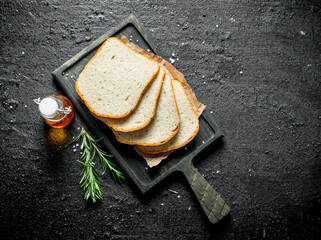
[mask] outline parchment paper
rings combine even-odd
[[[174,66],[159,56],[152,53],[147,52],[143,49],[131,42],[124,36],[122,36],[121,41],[138,53],[148,57],[149,58],[155,60],[159,65],[163,66],[167,74],[168,74],[173,78],[171,79],[177,80],[181,82],[184,88],[185,92],[195,111],[198,116],[200,116],[205,108],[205,105],[199,102],[196,97],[194,93],[186,81],[183,74],[177,70]],[[136,152],[142,156],[146,160],[149,167],[153,167],[159,164],[160,162],[168,157],[172,151],[164,153],[155,154],[151,154],[145,153],[141,151],[136,147],[135,148]]]

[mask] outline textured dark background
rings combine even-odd
[[[321,164],[320,160],[321,130],[321,5],[319,1],[236,1],[232,0],[210,1],[84,1],[0,0],[0,93],[1,142],[0,191],[0,239],[263,239],[319,239],[321,232]],[[116,185],[108,175],[101,178],[104,188],[104,200],[100,203],[87,205],[83,199],[83,193],[79,185],[81,167],[75,161],[80,154],[71,147],[62,150],[50,143],[51,129],[45,126],[32,99],[61,92],[51,77],[52,71],[130,14],[135,14],[145,27],[167,59],[172,58],[177,69],[183,72],[199,100],[205,103],[225,135],[224,141],[212,150],[202,155],[196,165],[199,170],[232,208],[230,215],[217,225],[210,225],[183,176],[174,175],[146,196],[142,196],[135,190],[130,182]],[[79,127],[86,126],[76,112],[75,119],[66,130],[70,138],[79,132]],[[178,192],[180,196],[169,192],[169,188]]]

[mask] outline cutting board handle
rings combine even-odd
[[[213,188],[197,170],[192,164],[188,167],[186,166],[181,170],[184,174],[202,207],[204,211],[211,223],[215,224],[216,223],[230,212],[230,208],[220,196]]]

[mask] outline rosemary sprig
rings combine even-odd
[[[82,143],[80,148],[83,152],[81,158],[77,162],[83,165],[83,169],[81,173],[82,177],[80,181],[81,187],[85,192],[84,200],[88,201],[90,198],[94,201],[103,199],[101,186],[104,186],[97,180],[98,174],[95,168],[95,163],[94,158],[97,152],[99,158],[102,165],[103,171],[102,175],[106,172],[110,172],[115,182],[121,182],[125,179],[123,173],[116,169],[116,165],[108,159],[114,156],[109,154],[101,149],[95,144],[102,139],[94,140],[83,128],[79,134],[70,144],[76,142],[82,137]]]

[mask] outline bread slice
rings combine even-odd
[[[107,39],[98,50],[93,58],[88,63],[77,79],[75,88],[79,96],[90,110],[97,116],[115,118],[121,118],[126,116],[133,112],[137,106],[142,96],[158,73],[159,67],[157,62],[137,53],[118,39],[114,37]]]
[[[199,123],[198,118],[193,108],[193,107],[189,101],[182,84],[179,81],[175,80],[173,82],[173,87],[176,100],[180,116],[180,125],[178,133],[174,137],[164,144],[157,146],[137,146],[141,151],[154,154],[156,153],[167,152],[181,147],[185,145],[193,139],[197,133],[199,129]]]
[[[96,116],[97,118],[101,120],[116,131],[128,132],[138,130],[148,125],[152,119],[155,115],[157,107],[157,105],[165,75],[165,71],[161,66],[159,73],[153,81],[148,89],[143,96],[138,106],[134,112],[128,116],[123,118],[108,118]]]
[[[155,116],[153,120],[145,127],[139,130],[132,132],[124,132],[114,131],[116,137],[120,142],[133,145],[146,145],[150,146],[163,144],[168,141],[178,132],[180,119],[176,103],[172,85],[172,80],[168,74],[166,74],[159,99]]]

